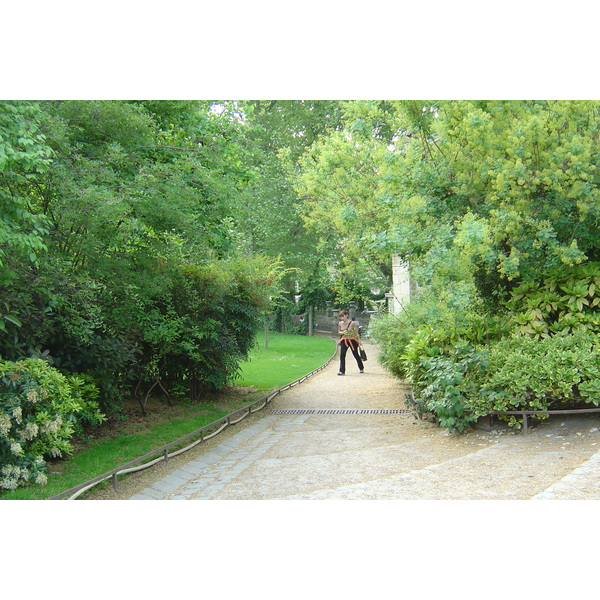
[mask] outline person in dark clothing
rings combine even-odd
[[[338,375],[345,375],[345,361],[347,352],[349,347],[356,360],[360,373],[364,373],[364,366],[359,353],[360,342],[357,322],[350,319],[348,311],[342,310],[339,314],[340,320],[338,327],[338,332],[341,336],[339,341],[340,347],[340,365]]]

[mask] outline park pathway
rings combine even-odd
[[[452,435],[430,422],[418,419],[404,406],[404,386],[385,373],[376,361],[377,346],[366,345],[369,357],[364,374],[359,374],[352,359],[348,362],[346,377],[337,376],[337,361],[296,387],[282,393],[250,423],[242,422],[231,430],[236,432],[214,445],[143,487],[128,498],[134,500],[162,499],[181,500],[335,499],[454,500],[600,499],[600,417],[593,415],[551,419],[531,429],[529,434],[515,433],[500,424],[489,430],[478,429],[462,435]]]

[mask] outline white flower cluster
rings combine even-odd
[[[28,422],[25,427],[23,434],[26,440],[32,440],[38,435],[39,431],[39,427],[36,423]]]
[[[37,403],[40,399],[40,395],[38,394],[37,390],[33,389],[26,393],[26,396],[29,401],[33,403]]]
[[[74,398],[57,399],[56,404],[48,401],[52,394],[49,387],[40,385],[39,381],[46,381],[53,386],[53,380],[42,373],[32,372],[30,379],[23,378],[14,386],[5,386],[0,393],[0,443],[4,455],[0,461],[0,490],[13,490],[28,483],[43,485],[47,484],[46,465],[43,455],[33,457],[30,453],[32,448],[37,446],[45,455],[60,457],[71,448],[64,438],[68,438],[73,432],[73,426],[69,420],[77,406]],[[18,380],[19,376],[16,369],[12,381]],[[62,409],[67,416],[57,415]],[[47,402],[49,406],[41,406]]]
[[[14,440],[10,442],[10,448],[12,453],[16,455],[23,454],[23,449],[20,443]]]
[[[30,467],[26,467],[8,464],[9,465],[3,465],[0,471],[0,489],[13,490],[17,488],[21,482],[33,481],[37,484],[42,485],[46,485],[48,480],[46,475],[40,470],[46,466],[42,456],[36,456],[34,464]],[[33,468],[38,470],[32,471],[29,469]]]
[[[0,479],[0,489],[13,490],[17,488],[18,486],[18,478],[13,478],[5,477]]]
[[[13,465],[3,465],[0,472],[4,476],[15,476],[15,475],[19,476],[22,474],[26,474],[27,470],[21,467]]]
[[[2,476],[0,479],[0,488],[2,489],[13,490],[17,488],[20,480],[28,481],[29,475],[28,469],[13,465],[4,465],[0,472]]]
[[[15,406],[12,411],[13,417],[19,425],[22,421],[22,410],[21,406]]]
[[[7,437],[10,431],[12,423],[11,419],[8,415],[4,413],[0,413],[0,435],[6,437]]]
[[[50,434],[54,434],[58,433],[63,422],[62,418],[59,414],[54,421],[46,421],[43,425],[45,433]]]

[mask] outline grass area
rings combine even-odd
[[[13,491],[5,491],[0,494],[0,500],[37,500],[51,497],[143,455],[165,444],[169,443],[226,415],[227,411],[214,409],[201,415],[193,415],[192,411],[187,411],[188,415],[152,425],[138,433],[123,434],[86,443],[83,449],[67,459],[48,464],[48,483],[44,486],[23,487]]]
[[[141,416],[133,424],[131,416],[120,425],[112,435],[85,440],[82,449],[69,458],[48,465],[48,485],[27,487],[0,493],[0,500],[37,500],[46,499],[108,471],[219,419],[232,411],[231,407],[224,409],[216,403],[194,405],[188,402],[180,406],[164,409],[162,422],[145,421]],[[281,387],[321,366],[332,356],[336,342],[327,338],[297,336],[269,333],[268,349],[264,348],[265,343],[264,336],[260,336],[248,362],[242,364],[242,377],[234,383],[238,386],[251,387],[257,390],[257,398],[263,392]],[[254,399],[247,397],[246,402]]]
[[[242,364],[242,374],[240,379],[236,381],[236,385],[254,387],[262,391],[279,388],[307,374],[324,364],[332,355],[335,350],[336,345],[335,341],[329,338],[288,335],[270,332],[268,340],[268,348],[265,350],[265,340],[264,335],[258,337],[257,345],[250,354],[250,361]]]

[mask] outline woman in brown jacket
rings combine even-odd
[[[345,360],[348,349],[349,347],[356,360],[360,373],[364,373],[364,366],[359,353],[359,348],[360,342],[357,322],[350,319],[347,311],[343,310],[339,312],[340,321],[337,328],[341,338],[339,342],[340,346],[340,365],[338,375],[345,375]]]

